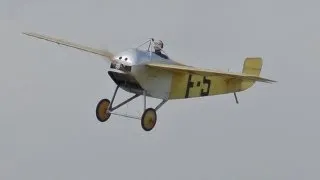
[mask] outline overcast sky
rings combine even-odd
[[[320,53],[320,39],[319,2],[315,0],[295,1],[283,0],[205,1],[139,0],[135,1],[109,0],[45,0],[0,0],[0,85],[0,179],[12,180],[25,179],[53,180],[62,179],[118,179],[161,180],[165,179],[204,180],[218,179],[223,180],[262,180],[277,179],[286,180],[319,179],[320,164],[319,95],[320,85],[318,85]],[[260,56],[265,59],[261,76],[280,81],[275,84],[257,84],[252,88],[239,94],[240,105],[236,104],[232,94],[212,97],[184,100],[170,101],[158,111],[158,121],[154,130],[148,133],[142,130],[140,121],[114,116],[107,123],[99,123],[95,116],[96,105],[101,98],[111,98],[115,87],[107,73],[108,65],[101,57],[21,35],[22,31],[33,31],[116,52],[139,45],[151,37],[163,40],[165,44],[165,51],[175,60],[195,66],[226,70],[241,71],[244,58],[248,56]],[[122,108],[122,112],[142,113],[142,97]],[[117,102],[131,95],[120,90]],[[151,99],[147,106],[154,106],[159,100]]]

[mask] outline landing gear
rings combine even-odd
[[[156,124],[157,118],[156,110],[153,109],[153,108],[149,108],[145,110],[142,116],[141,120],[141,124],[142,128],[146,131],[149,131],[153,129]]]
[[[110,118],[111,114],[130,118],[141,120],[141,125],[142,129],[146,131],[150,131],[155,127],[157,120],[157,115],[156,111],[164,104],[168,101],[164,99],[156,108],[146,108],[146,93],[148,93],[144,90],[141,94],[136,94],[114,107],[113,108],[113,103],[115,99],[115,97],[119,88],[119,86],[117,86],[113,95],[111,102],[107,99],[102,99],[97,105],[96,110],[96,114],[97,118],[100,122],[104,122],[108,120]],[[114,112],[115,110],[128,103],[134,99],[140,96],[141,95],[143,95],[143,99],[144,105],[143,109],[144,111],[141,117],[119,113]]]
[[[103,122],[107,121],[110,117],[111,114],[107,111],[109,107],[110,103],[111,102],[107,99],[103,99],[97,104],[96,111],[96,115],[97,119],[101,122]]]

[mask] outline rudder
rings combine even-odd
[[[244,62],[243,67],[242,73],[252,75],[259,76],[262,68],[263,62],[262,63],[262,58],[258,57],[250,57],[246,58]]]
[[[249,57],[244,60],[243,68],[242,73],[245,74],[259,76],[261,72],[262,66],[263,65],[262,58],[258,57]],[[243,91],[251,87],[255,84],[255,81],[243,80],[241,83],[241,91]]]

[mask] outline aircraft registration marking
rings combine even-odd
[[[208,96],[210,91],[211,84],[211,80],[207,78],[209,77],[203,76],[199,76],[197,75],[195,76],[191,74],[189,74],[187,84],[185,95],[185,98],[187,98],[195,96]]]

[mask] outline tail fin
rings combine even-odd
[[[253,57],[255,58],[251,57],[253,58],[246,58],[244,62],[243,67],[242,73],[246,74],[251,75],[259,76],[262,68],[263,62],[262,63],[262,58],[258,57]]]
[[[263,63],[262,58],[258,57],[249,57],[244,60],[243,68],[242,73],[245,74],[250,75],[259,76],[262,68]],[[241,84],[241,89],[242,91],[247,89],[251,87],[255,84],[255,81],[245,80],[243,80]]]

